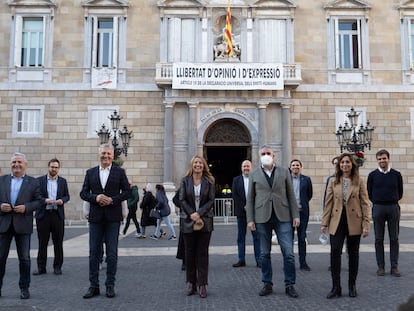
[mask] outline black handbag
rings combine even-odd
[[[159,219],[161,218],[160,211],[154,208],[154,209],[151,210],[149,216],[153,218]]]

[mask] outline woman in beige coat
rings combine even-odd
[[[355,160],[352,155],[353,154],[345,153],[339,156],[335,178],[332,178],[328,186],[322,220],[321,232],[324,234],[329,226],[331,251],[330,255],[331,265],[331,271],[333,286],[327,297],[329,299],[342,296],[340,276],[341,268],[341,258],[342,250],[345,238],[347,239],[347,246],[349,258],[349,277],[348,281],[350,297],[356,297],[357,295],[355,283],[358,271],[360,238],[368,236],[370,225],[370,205],[367,192],[366,185],[363,180],[359,177],[359,170]]]

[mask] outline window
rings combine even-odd
[[[168,39],[167,62],[191,62],[195,61],[195,20],[191,18],[168,18]]]
[[[93,51],[94,58],[92,62],[95,67],[106,67],[111,68],[117,65],[117,60],[114,58],[117,53],[113,50],[117,45],[116,40],[114,43],[114,33],[116,33],[117,19],[111,18],[94,18],[94,22]]]
[[[51,81],[51,71],[44,69],[52,67],[53,43],[54,12],[57,4],[52,0],[32,1],[10,0],[7,2],[12,13],[10,39],[10,43],[9,78],[10,82],[25,81],[30,82],[34,81],[45,82]]]
[[[44,38],[44,23],[43,18],[39,17],[24,17],[23,20],[22,36],[21,49],[21,58],[20,65],[23,67],[38,67],[43,65]]]
[[[329,83],[334,84],[369,84],[371,79],[370,62],[369,25],[371,6],[364,0],[333,0],[323,7],[326,11],[327,21],[327,40],[328,73]]]
[[[270,62],[287,63],[287,49],[286,20],[265,19],[259,20],[259,34],[258,38],[259,42],[258,47],[258,56],[259,62]]]
[[[93,138],[98,139],[97,131],[99,131],[103,124],[104,124],[107,129],[111,130],[111,122],[109,118],[115,110],[120,111],[118,106],[111,107],[89,106],[88,109],[88,129],[87,138]]]
[[[13,137],[43,137],[43,126],[44,106],[14,106],[13,109]]]
[[[362,67],[361,56],[361,20],[335,20],[336,40],[336,67],[342,69],[358,69]]]

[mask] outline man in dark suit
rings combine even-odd
[[[289,169],[274,165],[274,151],[268,146],[263,146],[260,150],[259,154],[260,156],[261,166],[253,170],[249,175],[249,185],[246,209],[247,219],[249,229],[253,231],[257,230],[260,239],[262,278],[264,286],[259,293],[260,296],[265,296],[271,294],[273,285],[272,280],[271,249],[272,241],[272,229],[276,232],[277,238],[283,254],[285,285],[285,291],[288,296],[294,298],[299,297],[294,286],[296,280],[295,261],[293,247],[292,227],[298,227],[300,223],[298,208],[291,180]]]
[[[313,195],[313,189],[312,185],[311,178],[302,174],[301,173],[302,169],[302,165],[301,161],[297,159],[293,159],[290,163],[291,177],[297,203],[298,203],[300,219],[300,224],[297,228],[298,244],[299,256],[300,270],[311,271],[309,266],[306,261],[306,234],[309,218],[309,202]],[[294,229],[293,232],[294,235]]]
[[[11,242],[14,236],[19,262],[19,272],[20,274],[19,285],[21,292],[20,299],[28,299],[30,295],[29,291],[30,281],[30,240],[33,229],[33,212],[41,206],[42,202],[38,180],[30,176],[26,175],[27,162],[24,154],[16,152],[11,159],[11,174],[0,177],[0,275],[0,297],[7,258],[9,253]]]
[[[252,167],[251,163],[248,159],[242,162],[241,169],[242,175],[234,177],[232,184],[232,197],[234,202],[235,212],[237,219],[238,233],[237,237],[238,253],[238,262],[232,265],[234,267],[242,267],[246,265],[245,259],[246,233],[247,226],[246,213],[246,196],[248,189],[248,177]],[[260,268],[260,242],[256,231],[251,231],[253,240],[254,253],[256,261],[256,266]]]
[[[102,241],[105,241],[107,269],[106,278],[106,296],[112,299],[115,295],[114,287],[117,267],[118,249],[118,240],[120,225],[122,218],[122,209],[121,202],[128,199],[131,195],[130,185],[124,169],[113,164],[114,154],[114,150],[112,146],[108,144],[104,144],[99,147],[99,153],[100,165],[87,170],[80,196],[85,201],[90,202],[89,220],[89,276],[90,286],[83,298],[91,298],[100,294],[99,283],[99,263],[103,245]]]
[[[68,202],[70,198],[66,179],[58,175],[60,167],[60,161],[55,158],[49,161],[48,166],[48,174],[38,178],[44,204],[35,214],[39,244],[37,259],[38,270],[33,273],[33,275],[46,274],[47,252],[48,243],[51,235],[54,248],[54,261],[53,266],[55,275],[62,275],[61,269],[63,262],[63,248],[64,226],[64,203]]]

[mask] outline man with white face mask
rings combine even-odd
[[[260,296],[265,296],[271,294],[273,285],[272,280],[271,249],[272,229],[276,232],[283,256],[284,267],[285,289],[286,295],[293,298],[299,297],[294,287],[296,280],[295,261],[294,257],[293,246],[292,225],[297,228],[300,224],[298,207],[294,191],[291,180],[291,176],[288,169],[275,165],[274,152],[269,146],[263,146],[259,151],[261,165],[252,171],[249,175],[249,184],[246,208],[248,226],[250,230],[257,231],[260,240],[262,279],[264,286],[259,293]]]

